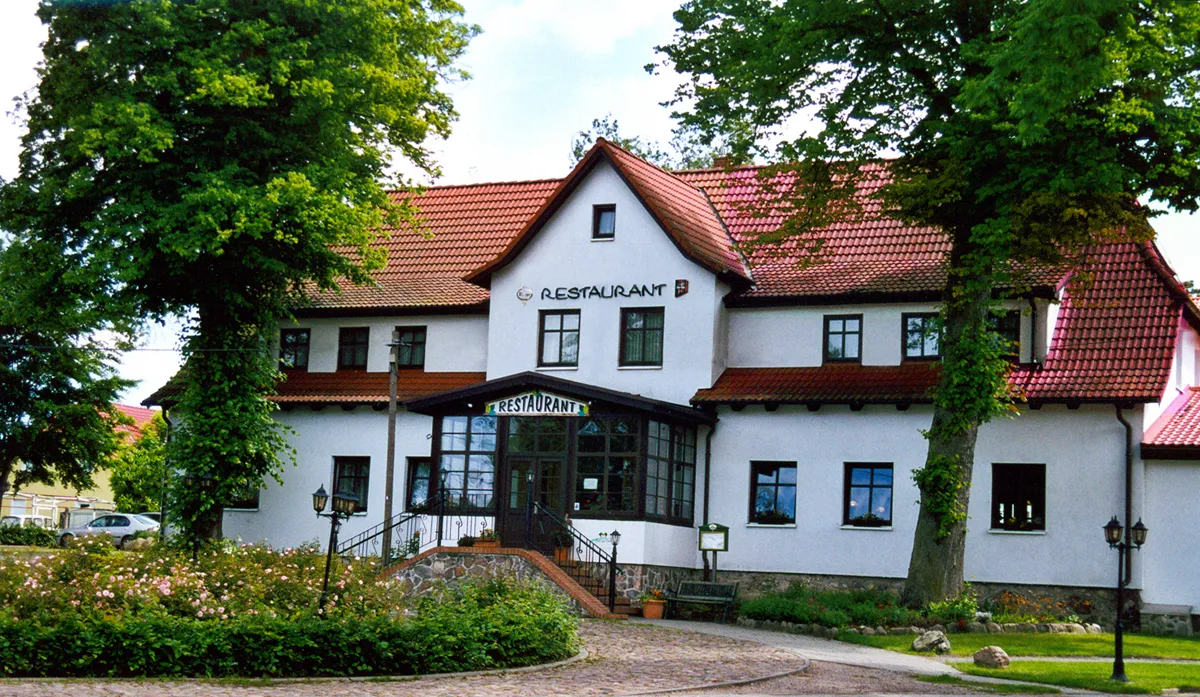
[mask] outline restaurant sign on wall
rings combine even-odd
[[[531,391],[487,403],[485,407],[485,414],[491,416],[586,416],[590,413],[587,403],[553,394],[536,391]]]

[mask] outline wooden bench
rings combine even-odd
[[[674,593],[666,599],[666,616],[669,617],[672,604],[677,605],[681,603],[714,605],[722,607],[722,622],[724,623],[729,609],[733,604],[737,591],[738,583],[731,584],[696,581],[681,581]]]

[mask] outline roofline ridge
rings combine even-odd
[[[559,183],[563,182],[563,177],[549,177],[543,178],[510,180],[455,184],[435,184],[418,187],[422,191],[449,189],[458,189],[491,186],[507,186],[524,184]],[[387,189],[386,194],[405,194],[411,192],[401,189]]]

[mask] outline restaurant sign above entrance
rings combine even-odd
[[[535,391],[531,391],[510,397],[486,403],[485,414],[491,416],[561,416],[568,417],[589,415],[589,409],[586,403],[552,394]]]

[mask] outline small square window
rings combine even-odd
[[[1023,531],[1045,531],[1045,514],[1046,464],[1008,464],[994,463],[992,467],[992,483],[991,528],[998,530]]]
[[[626,308],[621,310],[621,342],[619,354],[619,366],[661,366],[663,362],[664,328],[664,308]]]
[[[935,313],[904,313],[902,317],[904,352],[904,358],[912,359],[938,358],[940,354],[940,327],[939,316]]]
[[[993,328],[996,333],[1004,343],[1004,352],[1010,355],[1015,359],[1020,354],[1020,326],[1021,310],[1007,310],[993,313],[991,320]]]
[[[402,326],[395,329],[398,333],[397,360],[397,366],[401,368],[419,368],[424,367],[426,339],[426,326]]]
[[[597,240],[610,240],[615,238],[615,205],[611,204],[604,205],[597,205],[593,207],[593,218],[592,239]]]
[[[366,370],[369,342],[369,328],[341,328],[339,333],[338,370]]]
[[[861,362],[862,314],[856,315],[828,315],[824,317],[825,324],[824,331],[825,337],[824,360],[828,362]]]
[[[877,527],[890,526],[892,521],[893,465],[889,463],[845,463],[844,508],[843,524],[862,527]]]
[[[358,501],[355,512],[366,512],[368,502],[370,461],[370,457],[334,457],[333,494],[350,494],[356,497]]]
[[[295,369],[306,370],[308,366],[310,335],[310,329],[285,329],[280,332],[280,352],[279,357],[281,369]]]
[[[776,462],[754,461],[751,466],[750,522],[760,524],[795,524],[796,488],[796,462]]]
[[[542,367],[571,367],[578,366],[580,329],[580,310],[544,310],[539,313],[539,354],[538,365]]]

